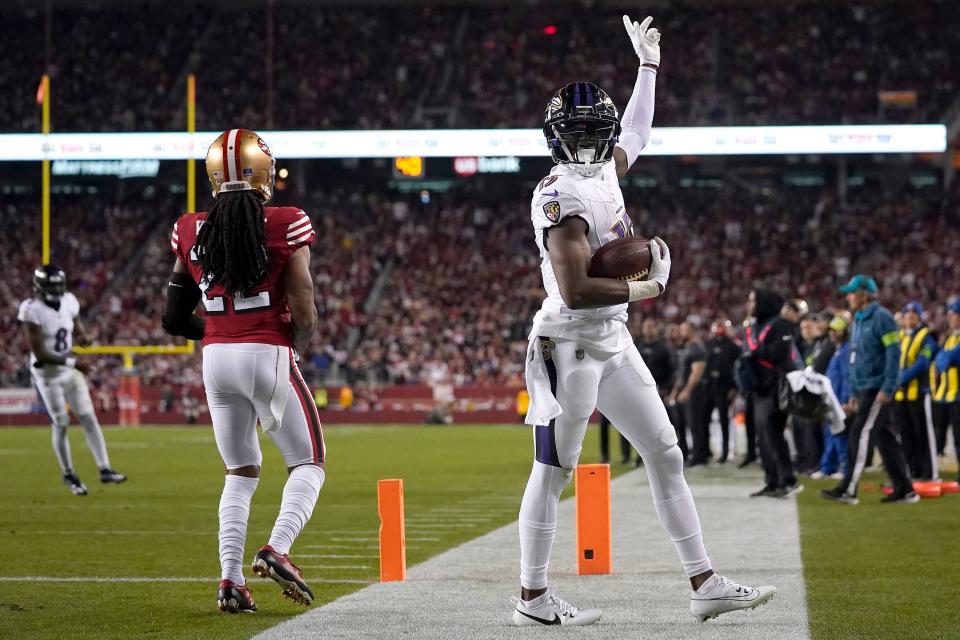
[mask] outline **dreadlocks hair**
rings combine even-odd
[[[245,296],[262,281],[268,270],[268,258],[264,206],[256,191],[246,190],[221,193],[217,198],[197,236],[196,254],[204,273],[210,284],[220,284],[231,294]]]

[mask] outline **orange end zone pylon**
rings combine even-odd
[[[404,509],[403,494],[403,479],[385,479],[378,481],[378,510],[381,522],[379,534],[380,552],[380,582],[400,581],[405,580],[406,574]]]
[[[606,464],[578,465],[575,472],[577,551],[578,556],[577,569],[579,575],[612,574],[611,541],[610,483],[610,467]]]

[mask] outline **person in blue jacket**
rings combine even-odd
[[[844,312],[834,316],[828,326],[829,337],[835,345],[835,350],[828,364],[826,374],[830,380],[834,392],[839,402],[848,410],[850,406],[849,361],[850,347],[848,339],[849,322]],[[824,425],[824,452],[820,459],[819,470],[810,476],[816,479],[827,477],[842,479],[848,464],[848,434],[852,416],[846,419],[848,429],[838,434],[832,434],[829,419]]]
[[[848,442],[853,458],[847,469],[843,480],[833,489],[820,491],[822,497],[851,505],[858,505],[857,488],[865,466],[869,444],[875,440],[893,487],[893,492],[880,500],[885,503],[919,503],[919,496],[913,491],[912,482],[904,455],[899,442],[897,424],[892,420],[890,404],[897,387],[900,355],[900,339],[898,327],[890,312],[875,300],[878,290],[875,279],[858,273],[840,291],[846,294],[847,306],[855,313],[850,346],[850,388],[853,395],[851,408],[856,411]]]

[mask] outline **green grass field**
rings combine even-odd
[[[107,431],[113,464],[132,478],[125,485],[100,486],[79,429],[70,430],[77,471],[92,490],[87,498],[72,497],[61,483],[46,429],[9,429],[0,431],[0,540],[7,555],[0,574],[0,638],[243,638],[304,610],[283,598],[272,582],[250,579],[260,610],[253,616],[223,616],[215,609],[215,590],[218,574],[216,510],[222,483],[222,469],[209,428],[143,428]],[[402,476],[405,486],[409,566],[515,519],[530,463],[532,438],[524,427],[447,427],[333,427],[325,430],[329,451],[328,478],[312,520],[294,548],[294,558],[303,568],[321,604],[378,580],[376,479]],[[882,507],[874,503],[880,494],[864,494],[864,505],[851,509],[819,500],[814,490],[829,483],[813,483],[800,498],[801,531],[813,637],[817,640],[841,638],[960,638],[957,608],[960,590],[954,578],[960,570],[960,495],[915,506]],[[264,442],[264,473],[253,504],[246,558],[265,541],[275,516],[285,475],[280,457],[269,442]],[[582,461],[597,461],[596,434],[589,432]],[[31,577],[76,578],[78,582],[27,581]]]

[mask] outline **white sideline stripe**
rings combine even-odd
[[[378,559],[380,554],[302,554],[296,554],[296,557],[301,558],[317,558],[340,559]]]
[[[407,524],[406,529],[461,529],[474,528],[478,526],[478,523],[464,523],[460,524],[456,523],[447,523],[434,522],[430,523],[425,523],[421,524],[415,523]]]
[[[368,564],[346,564],[342,565],[298,565],[303,569],[368,569],[372,566]]]
[[[706,546],[719,572],[747,584],[774,584],[780,589],[776,600],[756,611],[731,613],[701,626],[689,613],[689,587],[672,544],[659,524],[643,470],[631,472],[616,479],[611,485],[613,574],[606,576],[577,576],[573,499],[560,504],[558,533],[551,562],[551,577],[560,594],[579,606],[605,608],[600,623],[574,635],[593,640],[620,640],[631,636],[650,640],[809,640],[809,635],[795,499],[752,501],[746,496],[755,486],[756,474],[730,470],[721,481],[704,473],[693,480]],[[392,640],[409,637],[421,640],[520,640],[525,633],[509,626],[510,598],[517,590],[519,543],[516,521],[410,568],[406,582],[377,583],[285,621],[255,636],[256,640],[313,640],[322,633],[324,640]],[[469,609],[469,619],[449,613]],[[384,616],[383,603],[389,603],[390,615]]]
[[[26,583],[212,583],[216,584],[220,581],[220,577],[147,577],[143,576],[129,577],[88,577],[68,576],[64,577],[52,576],[0,576],[0,582],[13,583],[21,582]],[[368,580],[342,579],[311,579],[311,584],[373,584]]]
[[[485,523],[491,521],[493,518],[485,517],[441,517],[437,518],[423,517],[410,517],[406,519],[408,523],[421,524],[433,524],[466,523]]]
[[[298,548],[309,549],[325,549],[348,550],[354,551],[373,550],[377,550],[377,545],[350,546],[334,544],[311,544],[307,545],[298,545]],[[408,536],[406,540],[419,542],[424,541],[439,541],[439,538],[428,538]],[[406,549],[420,549],[420,546],[407,544]],[[294,556],[301,556],[295,553]]]

